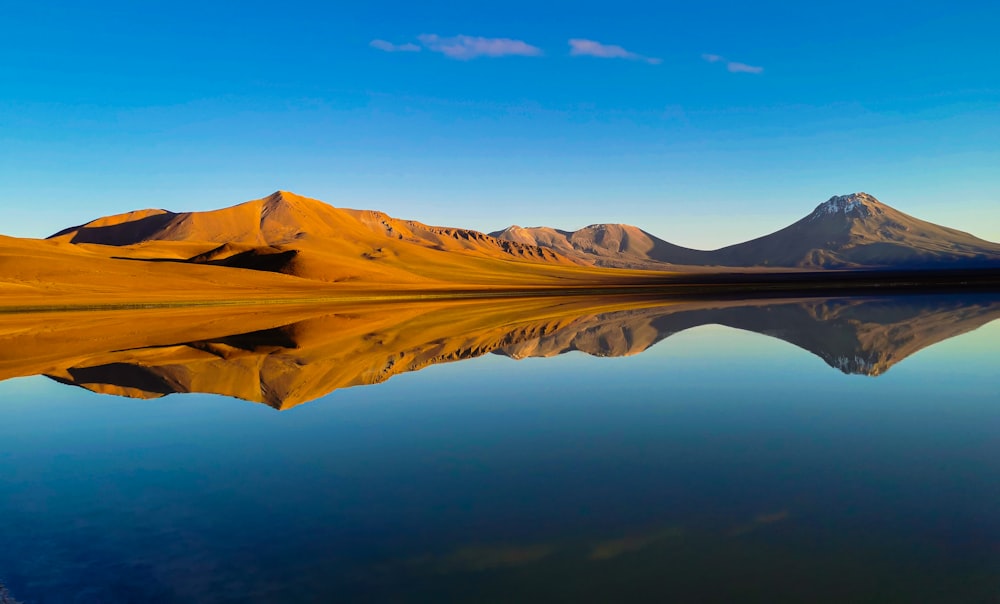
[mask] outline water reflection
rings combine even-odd
[[[632,602],[987,602],[995,600],[1000,574],[1000,442],[995,323],[907,360],[881,378],[845,377],[841,370],[879,374],[918,350],[996,319],[998,295],[778,300],[557,299],[441,304],[269,307],[0,317],[0,376],[37,375],[0,385],[0,579],[24,602]],[[149,397],[209,389],[286,408],[340,387],[389,380],[377,388],[351,388],[287,414],[214,396],[171,397],[142,403],[65,387],[42,374],[94,390]],[[402,376],[403,371],[475,356],[475,360]],[[690,329],[710,322],[730,327]]]
[[[969,331],[1000,317],[1000,295],[983,294],[858,298],[836,298],[669,301],[639,298],[570,298],[438,303],[383,304],[227,309],[192,309],[0,317],[0,378],[42,374],[60,382],[96,392],[138,398],[154,398],[174,393],[216,393],[285,409],[313,400],[340,388],[381,383],[395,375],[437,364],[473,358],[490,353],[514,358],[549,357],[577,351],[604,358],[638,354],[671,335],[698,326],[716,324],[776,337],[812,353],[843,373],[876,376],[925,347]]]

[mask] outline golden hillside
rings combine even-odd
[[[575,287],[620,283],[647,274],[584,267],[547,249],[497,239],[476,231],[434,226],[392,218],[377,211],[338,209],[315,200],[280,191],[265,198],[214,211],[177,213],[160,210],[144,210],[102,218],[60,232],[44,241],[0,236],[0,307],[107,305],[204,301],[243,302],[256,299],[288,299],[451,291],[492,291],[497,289]]]

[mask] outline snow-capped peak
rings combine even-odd
[[[816,218],[827,215],[834,215],[838,214],[851,215],[863,217],[872,215],[872,206],[880,203],[877,199],[866,193],[860,192],[847,195],[839,196],[833,196],[827,201],[819,205],[812,214],[812,218]]]

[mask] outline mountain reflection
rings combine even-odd
[[[542,298],[515,300],[223,309],[187,309],[47,315],[9,315],[0,318],[0,379],[39,374],[96,392],[139,398],[194,392],[221,394],[284,409],[319,398],[339,388],[380,383],[398,374],[491,353],[515,358],[549,357],[575,351],[602,357],[635,355],[676,333],[702,325],[717,324],[779,338],[812,353],[843,373],[877,376],[918,350],[977,328],[1000,317],[1000,295],[986,294],[973,296],[936,295],[887,298],[786,299],[673,301],[627,298]]]

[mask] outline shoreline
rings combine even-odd
[[[564,286],[465,287],[403,290],[358,290],[330,295],[325,292],[303,295],[285,296],[275,292],[252,297],[222,297],[210,299],[170,300],[168,295],[163,299],[108,301],[87,301],[50,304],[26,303],[0,304],[0,314],[95,311],[314,304],[408,302],[585,296],[651,296],[682,299],[702,297],[713,298],[764,298],[778,295],[812,297],[847,295],[978,292],[1000,291],[1000,269],[969,269],[965,270],[891,270],[740,273],[723,273],[659,276],[625,282]]]

